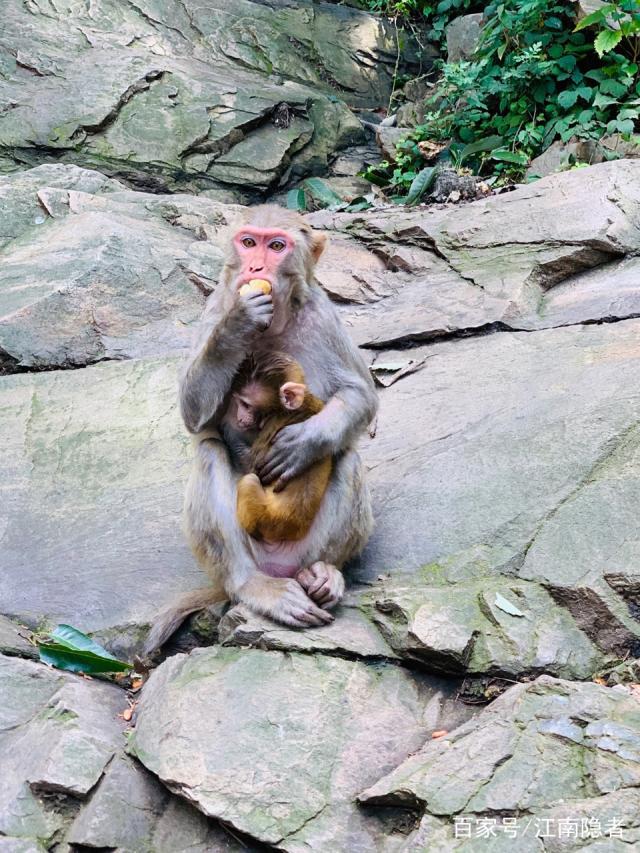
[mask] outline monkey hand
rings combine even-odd
[[[244,603],[254,611],[270,617],[282,623],[295,627],[319,626],[333,621],[334,617],[316,605],[294,578],[277,578],[256,574],[243,584],[233,598]]]
[[[317,605],[326,610],[331,609],[337,605],[344,595],[345,584],[343,574],[333,565],[320,561],[302,570],[296,575],[296,579],[309,596]]]
[[[237,300],[237,305],[244,314],[252,329],[263,331],[270,326],[273,316],[273,302],[271,294],[265,294],[260,291],[250,291],[242,294],[238,291]]]
[[[278,492],[282,490],[288,482],[298,476],[310,467],[318,459],[327,454],[317,439],[317,434],[309,425],[313,419],[304,422],[287,426],[280,430],[268,450],[257,460],[255,470],[264,486],[274,483],[274,491]]]

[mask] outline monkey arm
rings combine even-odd
[[[223,413],[223,408],[234,377],[249,349],[254,331],[268,325],[273,310],[270,296],[255,295],[235,300],[226,312],[217,293],[209,297],[201,323],[196,344],[180,381],[180,399],[181,413],[187,429],[193,433],[199,433],[209,422],[218,423]]]
[[[320,458],[336,455],[350,447],[376,414],[378,401],[373,381],[361,355],[346,333],[333,307],[321,300],[316,309],[325,321],[318,330],[317,338],[309,348],[315,348],[315,359],[318,364],[332,365],[334,391],[322,411],[302,423],[288,426],[281,430],[255,470],[265,485],[275,482],[276,492]]]

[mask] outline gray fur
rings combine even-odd
[[[289,292],[274,297],[274,321],[266,330],[240,306],[232,287],[235,269],[233,254],[220,287],[208,300],[195,347],[181,381],[181,410],[186,426],[194,435],[195,457],[185,500],[185,527],[192,549],[217,590],[224,589],[229,599],[243,601],[255,609],[289,624],[300,624],[312,617],[319,625],[318,610],[295,581],[267,577],[258,571],[254,547],[236,520],[236,484],[239,475],[230,462],[228,451],[217,432],[226,409],[234,376],[246,355],[284,351],[301,363],[310,391],[328,404],[310,422],[315,426],[304,449],[306,466],[328,454],[337,457],[332,478],[319,513],[300,548],[302,567],[321,560],[338,568],[363,549],[373,525],[369,493],[365,483],[362,462],[352,446],[377,412],[377,397],[371,376],[359,351],[349,339],[333,305],[313,279],[304,286],[304,299],[300,299],[300,281],[288,274]],[[167,629],[154,627],[153,639],[167,636]],[[175,625],[177,620],[168,613],[164,615],[165,625]]]

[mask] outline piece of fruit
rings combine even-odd
[[[272,289],[270,282],[263,279],[253,279],[241,286],[239,291],[242,296],[248,293],[261,291],[263,294],[268,295],[271,293]]]

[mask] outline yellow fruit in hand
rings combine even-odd
[[[244,295],[248,293],[261,291],[263,294],[268,295],[271,293],[272,289],[270,282],[263,279],[253,279],[241,286],[239,290],[240,295]]]

